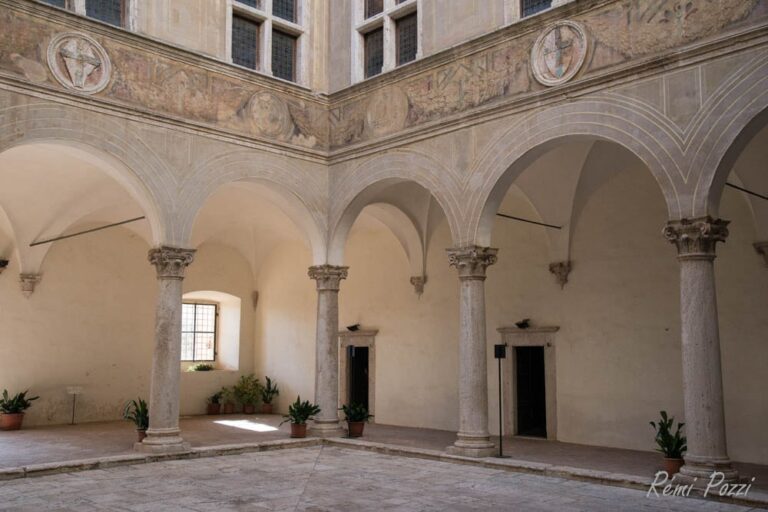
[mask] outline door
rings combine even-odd
[[[544,347],[515,347],[516,363],[516,391],[517,413],[517,435],[540,437],[546,438],[546,403],[544,357]]]
[[[348,346],[348,367],[349,371],[348,400],[348,404],[362,404],[369,410],[369,384],[368,373],[369,351],[369,347],[362,347]]]

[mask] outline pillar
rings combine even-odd
[[[688,450],[684,457],[685,463],[680,473],[684,477],[709,478],[713,471],[722,471],[728,481],[736,480],[738,476],[727,454],[718,317],[714,272],[715,244],[725,240],[728,234],[727,221],[705,217],[669,222],[664,230],[665,237],[677,247],[680,265],[681,327],[685,428]]]
[[[485,457],[494,454],[494,445],[490,440],[488,428],[487,352],[484,283],[486,276],[486,268],[496,262],[498,250],[494,248],[471,246],[469,247],[448,249],[449,264],[457,269],[459,277],[459,317],[460,323],[459,346],[459,431],[455,443],[448,448],[448,452],[453,454],[474,457]]]
[[[159,290],[156,309],[155,343],[151,381],[149,405],[149,426],[145,440],[135,445],[137,451],[149,453],[174,453],[188,451],[191,447],[181,438],[179,426],[179,394],[181,338],[182,286],[185,269],[193,260],[195,250],[163,246],[149,251],[149,261],[156,267]]]
[[[324,437],[340,436],[344,433],[339,424],[338,405],[339,390],[338,383],[339,352],[338,347],[338,294],[341,280],[347,277],[348,267],[324,265],[310,267],[308,273],[310,278],[316,280],[318,296],[317,309],[316,352],[315,403],[321,408],[321,412],[315,419],[312,428],[313,435]]]

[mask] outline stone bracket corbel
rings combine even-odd
[[[562,290],[568,281],[568,277],[572,269],[572,261],[563,261],[559,262],[553,263],[549,265],[549,271],[556,277],[556,281],[560,286]]]
[[[753,246],[758,254],[762,255],[765,261],[766,266],[768,266],[768,241],[762,241],[760,242],[754,242]]]
[[[414,287],[415,292],[419,297],[423,294],[425,285],[427,281],[427,277],[425,276],[413,276],[410,278],[410,282]]]
[[[9,261],[5,259],[0,259],[0,274],[4,273],[3,272],[7,267],[9,263]]]
[[[18,277],[20,278],[21,290],[23,294],[26,298],[29,298],[35,290],[36,286],[41,280],[41,274],[23,273]]]

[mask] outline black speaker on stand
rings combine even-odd
[[[506,352],[507,344],[494,344],[494,358],[496,358],[498,362],[498,379],[499,387],[498,391],[499,413],[499,458],[504,458],[503,451],[503,422],[502,399],[502,359],[506,359]]]

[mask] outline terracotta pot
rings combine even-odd
[[[681,458],[668,458],[664,457],[664,469],[670,477],[679,472],[681,467],[684,463],[684,460]]]
[[[141,429],[137,429],[136,433],[137,431],[138,442],[141,442],[147,437],[146,430]]]
[[[0,430],[4,430],[8,431],[13,430],[20,430],[24,416],[24,413],[4,413],[0,415]]]
[[[233,414],[235,411],[235,404],[233,403],[225,403],[223,406],[223,411],[222,409],[223,414]]]
[[[255,414],[256,409],[254,404],[244,404],[243,407],[243,413],[246,414]]]
[[[297,424],[291,423],[291,438],[305,438],[307,433],[307,424]]]
[[[217,403],[211,403],[207,404],[207,414],[210,415],[217,415],[221,413],[221,404]]]
[[[269,403],[263,403],[262,406],[261,410],[263,414],[272,414],[273,412],[273,404]]]
[[[358,437],[362,437],[363,433],[365,422],[356,422],[348,421],[348,436],[351,438]]]

